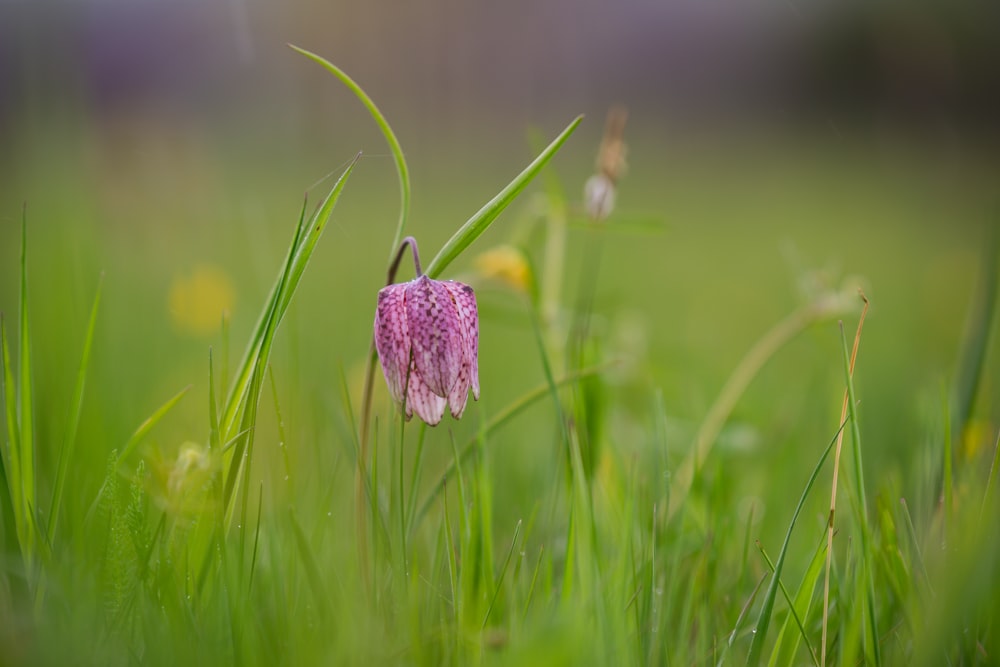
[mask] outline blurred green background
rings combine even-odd
[[[607,109],[616,102],[628,107],[628,166],[606,234],[594,311],[608,354],[632,361],[610,380],[609,442],[623,458],[646,454],[659,390],[674,454],[679,459],[732,368],[765,331],[804,301],[809,284],[859,282],[873,302],[856,371],[869,480],[895,480],[929,506],[935,500],[913,480],[929,467],[944,430],[941,420],[984,250],[1000,219],[1000,17],[995,7],[954,9],[913,2],[868,9],[831,2],[744,4],[567,1],[485,3],[164,2],[0,2],[0,311],[16,314],[21,210],[26,204],[39,459],[47,467],[62,436],[89,307],[101,273],[105,288],[81,428],[80,485],[97,490],[108,456],[154,408],[189,383],[194,389],[143,447],[148,456],[172,460],[182,442],[206,440],[207,352],[222,349],[221,312],[232,313],[228,359],[234,365],[291,238],[304,190],[317,199],[356,151],[364,151],[280,333],[273,367],[303,484],[320,489],[335,459],[349,455],[340,376],[356,395],[399,205],[392,159],[371,120],[350,93],[285,43],[316,51],[349,72],[381,106],[405,149],[414,182],[411,224],[427,261],[452,232],[532,159],[529,129],[551,138],[580,112],[588,117],[552,165],[572,202],[592,171]],[[716,453],[734,502],[786,493],[769,483],[779,473],[803,479],[836,426],[842,389],[839,336],[833,322],[813,329],[777,354],[739,403]],[[476,284],[480,303],[482,400],[472,419],[444,426],[467,438],[479,421],[544,381],[523,299],[477,276],[472,258],[463,256],[448,275]],[[537,494],[519,492],[551,483],[556,464],[551,406],[542,403],[493,439],[497,524],[509,526],[531,512]],[[1000,413],[1000,354],[990,345],[968,447],[991,447]],[[530,223],[539,208],[537,187],[513,205],[475,248],[486,251]],[[576,283],[587,234],[577,225],[569,233],[568,301]],[[264,480],[277,456],[267,443],[258,458]],[[536,234],[525,246],[536,263],[543,261]],[[774,540],[785,527],[780,521],[763,529]],[[451,452],[431,452],[434,472]]]

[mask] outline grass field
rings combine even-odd
[[[1000,500],[997,493],[1000,358],[995,340],[998,252],[995,158],[971,152],[958,168],[924,145],[773,130],[704,144],[671,136],[641,113],[625,129],[630,162],[608,220],[588,219],[580,201],[601,137],[601,117],[535,130],[524,148],[442,146],[409,154],[413,206],[400,205],[394,173],[404,154],[394,147],[309,157],[283,173],[233,137],[181,145],[176,136],[149,136],[140,169],[118,160],[113,137],[69,123],[25,134],[0,173],[0,309],[3,315],[3,468],[0,477],[0,664],[875,664],[982,665],[1000,663]],[[364,407],[375,300],[404,229],[418,238],[427,273],[473,284],[479,303],[481,400],[433,428],[402,420],[376,368],[369,417]],[[382,139],[359,125],[333,127],[336,134]]]

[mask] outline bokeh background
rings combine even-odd
[[[958,7],[943,3],[731,2],[570,1],[436,2],[80,1],[0,1],[0,311],[16,313],[20,222],[26,204],[39,443],[60,442],[90,302],[102,273],[105,289],[81,430],[90,442],[80,470],[99,483],[106,458],[157,405],[189,383],[193,392],[155,433],[148,447],[169,460],[183,441],[206,439],[207,351],[224,347],[220,313],[231,313],[228,358],[235,363],[291,236],[304,191],[316,198],[357,150],[364,152],[279,335],[274,366],[286,418],[299,429],[298,458],[311,461],[316,447],[344,453],[341,375],[357,386],[399,205],[392,160],[371,119],[346,89],[285,45],[290,42],[319,53],[349,72],[380,105],[406,150],[414,185],[411,226],[428,260],[445,239],[531,160],[530,132],[551,138],[580,112],[587,120],[552,164],[572,201],[591,172],[607,109],[616,102],[628,107],[628,168],[606,236],[595,309],[610,352],[636,361],[610,383],[617,401],[608,426],[623,452],[642,445],[660,392],[672,443],[681,453],[727,376],[756,339],[801,303],[812,284],[862,283],[873,303],[857,371],[871,474],[909,479],[941,419],[984,246],[1000,218],[1000,13],[994,5]],[[797,339],[769,364],[739,405],[719,447],[721,465],[739,474],[739,494],[766,496],[770,462],[803,477],[837,421],[841,375],[839,337],[832,322]],[[544,380],[521,295],[477,278],[471,257],[463,257],[452,274],[477,284],[482,315],[482,414],[491,414]],[[494,465],[498,489],[552,481],[551,406],[538,406],[504,431]],[[514,204],[476,248],[485,251],[530,224],[540,205],[535,193]],[[987,382],[977,407],[988,435],[1000,410],[995,384]],[[585,230],[571,230],[567,302],[578,280]],[[531,509],[511,490],[498,505],[498,521],[510,522]],[[984,378],[997,377],[1000,363],[993,344]],[[308,484],[323,486],[324,468],[310,468]]]

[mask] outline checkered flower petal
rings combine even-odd
[[[380,291],[374,326],[376,347],[390,393],[396,402],[403,402],[404,394],[407,420],[415,413],[428,424],[434,426],[440,421],[447,406],[455,419],[462,417],[470,388],[475,399],[479,399],[478,356],[478,315],[475,295],[471,287],[455,281],[437,281],[422,275],[411,282],[387,286]]]
[[[460,325],[456,305],[444,283],[422,276],[406,285],[406,314],[415,368],[421,379],[435,395],[446,397],[457,381],[464,354]]]
[[[463,414],[471,385],[474,398],[478,400],[480,391],[478,373],[478,317],[477,306],[473,289],[469,286],[455,281],[448,281],[444,283],[456,307],[463,350],[462,362],[457,380],[448,396],[451,412],[454,418],[459,419]]]
[[[414,413],[430,426],[436,426],[441,420],[448,402],[446,398],[436,395],[423,381],[412,365],[407,391],[406,414],[408,421]]]
[[[379,293],[375,321],[375,341],[383,372],[392,398],[397,402],[402,402],[406,388],[407,374],[410,363],[410,346],[405,309],[405,285],[395,284],[383,288]]]

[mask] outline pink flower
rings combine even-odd
[[[478,373],[478,316],[475,295],[470,286],[454,281],[437,281],[418,273],[418,277],[410,282],[389,285],[379,291],[374,325],[376,346],[384,375],[393,399],[405,405],[406,418],[410,419],[414,412],[430,426],[439,424],[447,404],[453,417],[458,420],[464,412],[470,387],[476,401],[480,393]]]

